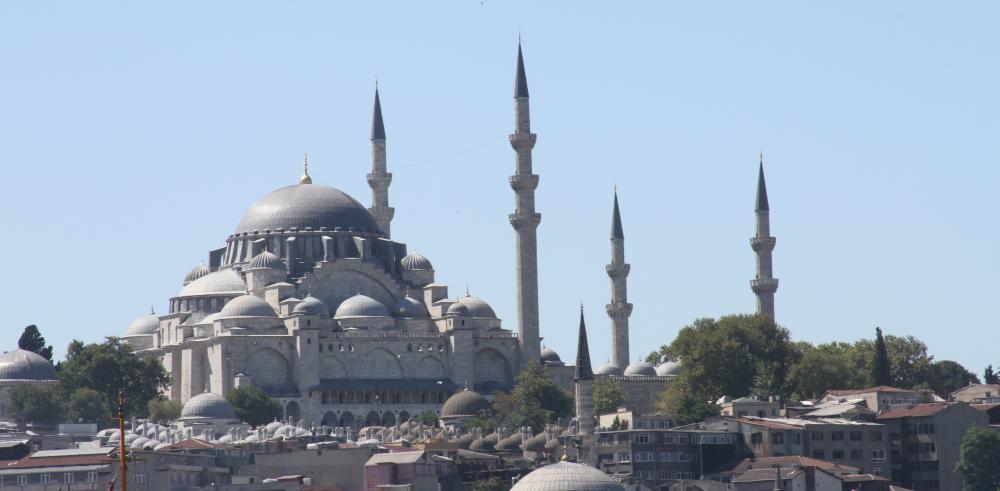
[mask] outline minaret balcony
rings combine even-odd
[[[521,174],[516,174],[518,175],[509,176],[508,180],[511,187],[514,191],[529,190],[533,190],[537,188],[539,181],[539,176],[535,174],[529,174],[525,175]]]
[[[778,289],[778,279],[774,278],[758,278],[751,281],[751,288],[754,293],[768,292],[773,293]]]
[[[541,213],[515,213],[509,215],[509,220],[512,226],[516,231],[526,227],[533,229],[537,227],[541,220]]]
[[[532,149],[537,139],[537,134],[526,132],[516,132],[509,135],[509,140],[512,147],[517,151]]]
[[[630,271],[630,264],[626,263],[614,263],[606,265],[606,271],[609,277],[615,278],[620,277],[627,276]]]
[[[625,302],[618,302],[606,305],[607,315],[613,319],[620,319],[627,318],[631,315],[633,308],[633,304]]]
[[[378,189],[387,188],[391,182],[392,178],[392,173],[387,172],[383,172],[378,174],[372,173],[367,174],[367,181],[372,188]]]
[[[762,251],[770,251],[774,249],[776,242],[776,238],[768,236],[757,236],[750,239],[751,248],[756,252]]]

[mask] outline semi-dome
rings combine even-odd
[[[681,366],[679,362],[668,361],[656,366],[655,371],[658,376],[676,376],[680,375]]]
[[[594,370],[594,375],[623,375],[623,371],[620,367],[610,361],[606,363],[601,365]]]
[[[151,312],[136,319],[127,327],[125,336],[153,335],[158,330],[159,326],[159,319],[151,310]]]
[[[632,363],[625,369],[624,374],[626,376],[656,376],[656,370],[652,365],[644,361],[637,361]]]
[[[390,317],[389,311],[383,304],[372,298],[361,294],[358,294],[343,301],[336,310],[334,318],[338,319],[360,317]]]
[[[446,418],[451,417],[474,416],[478,415],[482,410],[490,410],[491,406],[489,402],[485,397],[469,388],[455,394],[448,398],[442,407],[441,412],[441,417]]]
[[[284,264],[280,257],[273,253],[265,250],[252,258],[247,267],[248,270],[259,269],[284,269]]]
[[[45,358],[33,352],[21,349],[0,354],[0,381],[56,381],[57,377],[52,364]]]
[[[247,294],[242,296],[235,298],[226,303],[219,314],[219,319],[239,317],[277,317],[277,315],[272,307],[265,301],[259,297]]]
[[[564,364],[559,356],[553,349],[546,347],[540,351],[540,357],[543,363],[549,365],[556,365],[563,366]]]
[[[564,461],[542,467],[528,474],[522,478],[512,487],[510,491],[624,491],[624,487],[602,471],[586,465]]]
[[[207,392],[195,396],[188,400],[184,405],[182,409],[180,419],[236,419],[236,414],[231,404],[224,398],[217,394]]]
[[[316,316],[322,318],[330,318],[330,312],[328,306],[321,300],[310,295],[296,305],[293,310],[293,314],[308,315]]]
[[[459,301],[454,303],[448,307],[445,315],[454,316],[466,316],[470,315],[469,308],[464,304]]]
[[[495,319],[496,315],[493,309],[485,301],[467,294],[458,301],[467,307],[470,314],[474,317]]]
[[[209,269],[204,263],[200,263],[195,267],[185,276],[184,283],[185,284],[189,283],[198,279],[206,275],[211,274]]]
[[[425,318],[429,316],[426,308],[423,303],[416,299],[408,296],[406,296],[397,303],[395,310],[398,317],[405,318]]]
[[[252,205],[243,216],[234,233],[240,234],[249,232],[292,228],[317,230],[352,229],[377,233],[379,229],[373,217],[364,205],[345,193],[330,186],[314,184],[299,184],[281,188],[265,196]]]
[[[400,260],[401,267],[405,270],[433,270],[433,267],[430,261],[424,256],[416,252],[411,252]]]
[[[194,281],[183,287],[183,288],[177,297],[229,295],[238,295],[245,294],[247,290],[246,285],[240,275],[232,269],[227,269],[210,273]]]

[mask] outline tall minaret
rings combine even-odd
[[[617,193],[615,189],[613,211],[613,221],[611,231],[611,263],[606,266],[606,271],[611,280],[611,303],[606,305],[606,311],[612,322],[612,360],[614,364],[623,369],[630,364],[629,337],[629,320],[633,307],[627,300],[627,277],[630,271],[630,265],[625,262],[624,243],[624,238]]]
[[[772,261],[772,252],[775,246],[776,239],[770,235],[769,216],[769,208],[763,166],[763,158],[761,153],[757,188],[756,207],[756,236],[751,239],[751,246],[756,254],[756,277],[751,282],[751,287],[757,298],[757,313],[775,319],[774,294],[778,286],[778,280],[773,278]]]
[[[366,176],[372,191],[372,207],[369,209],[379,227],[384,234],[385,238],[390,238],[390,223],[394,215],[394,208],[389,206],[388,191],[392,178],[392,174],[387,172],[386,155],[386,137],[381,109],[378,89],[376,84],[373,114],[371,137],[372,172]]]
[[[516,163],[515,174],[509,178],[509,182],[516,195],[516,208],[514,213],[509,215],[509,220],[516,233],[516,268],[518,303],[518,333],[525,360],[538,360],[540,355],[537,255],[537,237],[536,230],[542,216],[535,212],[535,203],[534,192],[538,184],[539,176],[532,173],[532,149],[536,141],[536,135],[530,132],[529,96],[521,47],[519,42],[515,84],[515,132],[509,136],[510,143],[516,153]]]
[[[577,354],[575,371],[574,375],[575,387],[576,416],[579,427],[579,434],[586,435],[593,434],[594,426],[593,401],[593,390],[594,376],[592,371],[582,303],[581,303]]]

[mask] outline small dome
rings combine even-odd
[[[219,319],[239,317],[277,317],[276,313],[270,305],[262,299],[256,296],[247,294],[233,299],[226,303],[219,314]]]
[[[563,366],[564,364],[559,356],[553,349],[546,347],[541,350],[540,357],[543,363],[549,365],[554,365]]]
[[[364,295],[358,294],[343,301],[337,308],[334,318],[336,319],[360,317],[390,317],[389,311],[383,304],[372,298]]]
[[[265,250],[252,258],[248,265],[247,269],[251,270],[258,269],[284,269],[284,263],[279,256],[269,251]]]
[[[657,376],[656,371],[654,367],[645,361],[638,361],[630,364],[624,371],[624,375],[629,377],[636,376]]]
[[[159,328],[159,318],[151,311],[149,314],[141,316],[132,322],[127,328],[125,336],[153,335]]]
[[[310,315],[326,319],[330,318],[330,311],[326,304],[317,298],[311,296],[308,296],[301,302],[296,305],[293,310],[293,314]]]
[[[245,283],[239,274],[231,269],[227,269],[210,273],[184,286],[177,297],[184,297],[210,295],[238,295],[245,294],[247,290]]]
[[[209,269],[204,263],[200,263],[195,267],[185,276],[184,283],[185,285],[211,273]]]
[[[408,296],[405,296],[396,306],[395,311],[398,317],[405,318],[427,318],[429,315],[426,308],[423,303],[418,300]]]
[[[521,444],[521,448],[526,451],[539,453],[544,451],[547,440],[545,433],[540,433],[532,437],[525,441]]]
[[[680,375],[681,366],[679,362],[668,361],[657,366],[656,365],[655,371],[658,376],[676,376]]]
[[[467,295],[458,301],[469,309],[469,313],[474,317],[495,319],[496,315],[493,309],[484,301],[478,298]]]
[[[484,438],[480,438],[473,441],[469,446],[469,450],[490,452],[494,450],[495,444],[491,441]]]
[[[461,302],[457,302],[448,307],[445,315],[466,316],[470,315],[469,308]]]
[[[484,410],[490,410],[491,406],[488,400],[477,392],[466,389],[449,397],[442,407],[441,412],[441,417],[445,418],[452,417],[475,416]]]
[[[51,363],[43,357],[31,351],[19,349],[0,354],[0,381],[57,381],[57,376]]]
[[[400,260],[400,264],[404,270],[433,270],[431,262],[424,256],[415,252],[411,252]]]
[[[542,467],[528,474],[517,482],[511,489],[512,491],[624,491],[624,487],[609,476],[598,469],[582,464],[567,462],[560,462]]]
[[[594,370],[594,375],[616,375],[618,376],[623,375],[623,370],[612,362],[608,362],[601,365]]]
[[[198,418],[211,419],[236,419],[236,414],[231,404],[224,398],[218,394],[210,393],[203,393],[193,397],[186,402],[182,409],[180,419],[194,419]]]

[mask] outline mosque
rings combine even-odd
[[[332,426],[356,427],[393,424],[428,410],[438,412],[449,397],[466,389],[485,394],[511,388],[516,373],[531,360],[538,360],[557,383],[572,391],[582,368],[566,365],[554,351],[540,347],[536,230],[542,217],[535,209],[535,191],[540,177],[532,172],[532,151],[537,135],[531,132],[528,88],[522,53],[519,45],[515,81],[515,130],[508,138],[516,154],[514,175],[508,179],[517,203],[509,221],[515,232],[517,330],[507,329],[487,302],[469,295],[452,297],[447,286],[436,282],[431,261],[390,236],[395,209],[388,204],[392,174],[387,170],[386,134],[377,87],[375,93],[371,137],[370,208],[336,188],[313,182],[306,163],[297,183],[277,189],[251,205],[221,248],[208,252],[208,264],[199,264],[184,277],[179,293],[169,300],[168,313],[143,315],[128,326],[124,339],[143,355],[157,357],[172,377],[166,396],[182,403],[204,393],[222,394],[248,383],[261,388],[284,406],[286,418]],[[643,362],[629,363],[628,319],[632,311],[625,286],[630,267],[625,261],[623,227],[616,193],[613,204],[611,233],[612,259],[605,269],[611,280],[611,300],[606,309],[611,321],[612,360],[592,371],[592,376],[618,379],[632,403],[647,408],[678,374],[680,366],[674,362],[655,367]],[[770,249],[775,243],[767,235],[753,244],[758,253],[758,275],[753,291],[770,292],[770,316],[777,281],[770,279]],[[584,375],[591,375],[589,353],[585,362]]]

